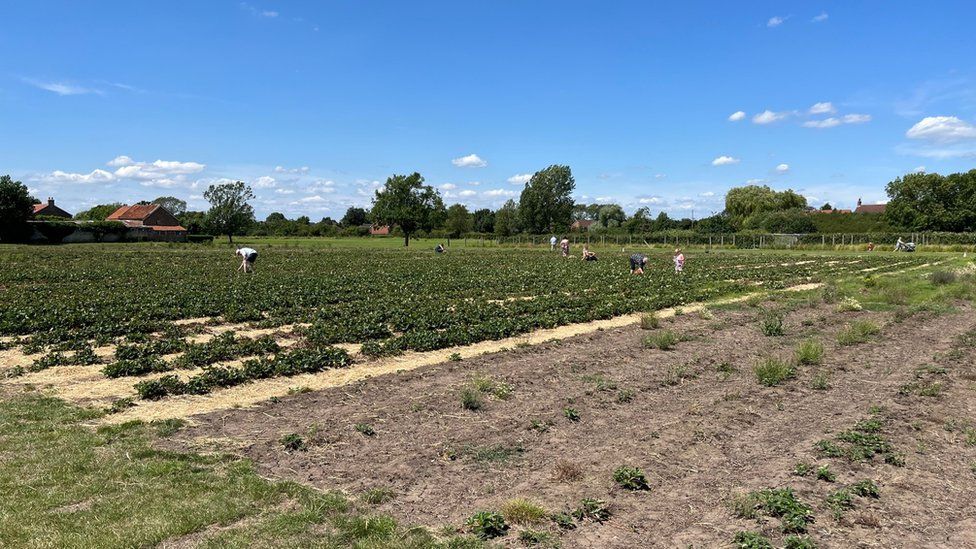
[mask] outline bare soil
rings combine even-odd
[[[808,532],[820,547],[976,547],[976,447],[965,442],[965,424],[976,427],[976,349],[957,337],[976,328],[976,311],[966,305],[947,315],[916,315],[898,323],[885,313],[843,312],[821,305],[789,313],[784,337],[765,337],[758,329],[756,308],[715,312],[713,319],[690,313],[662,322],[662,327],[691,338],[670,351],[644,348],[640,340],[649,333],[631,324],[550,343],[380,375],[351,384],[268,400],[251,408],[222,410],[194,416],[192,425],[159,444],[167,447],[236,452],[253,460],[263,474],[354,494],[378,487],[392,488],[396,496],[390,502],[367,507],[416,525],[460,527],[476,510],[497,509],[510,498],[528,497],[554,513],[577,507],[583,497],[608,501],[614,514],[606,523],[584,522],[572,530],[559,530],[551,524],[536,526],[560,536],[563,547],[725,547],[739,530],[759,530],[781,545],[780,521],[733,518],[726,504],[732,494],[769,487],[792,487],[817,515]],[[905,466],[819,457],[813,445],[868,417],[871,406],[883,406],[884,434],[905,457]],[[807,337],[820,337],[826,348],[824,365],[799,367],[797,378],[773,388],[759,385],[751,368],[759,359],[772,355],[788,357],[797,343]],[[836,520],[823,502],[828,492],[867,477],[880,486],[880,499],[855,498],[855,508]],[[512,386],[508,400],[484,394],[481,411],[462,410],[461,395],[478,375]],[[848,322],[867,318],[883,326],[882,335],[870,342],[841,348],[835,335]],[[612,473],[620,465],[640,466],[647,474],[650,491],[629,492],[613,484]],[[829,465],[838,475],[834,484],[790,474],[798,461]],[[555,481],[552,471],[559,460],[580,466],[582,479]],[[296,432],[311,444],[307,451],[286,451],[279,439]],[[899,389],[920,381],[940,383],[937,397]],[[829,389],[812,389],[810,380],[820,371],[829,373]],[[372,425],[376,435],[366,436],[356,430],[356,424]],[[918,373],[932,363],[945,368],[945,373]],[[578,423],[564,417],[566,407],[579,411]],[[511,533],[500,541],[518,547],[517,536]]]

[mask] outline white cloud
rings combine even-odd
[[[825,12],[822,12],[818,15],[812,18],[811,22],[817,23],[826,21],[829,17],[828,13],[824,11]]]
[[[115,158],[107,163],[108,166],[114,167],[118,167],[131,165],[135,163],[130,157],[124,155],[120,155]]]
[[[842,116],[843,123],[848,124],[852,124],[865,123],[871,121],[872,118],[871,115],[865,114],[859,114],[853,113]]]
[[[478,181],[471,181],[467,183],[467,185],[472,186],[480,186],[482,182]]]
[[[106,164],[117,168],[114,173],[119,179],[135,179],[147,182],[156,182],[163,186],[175,186],[186,181],[181,176],[202,172],[207,166],[196,162],[188,162],[157,160],[151,163],[134,161],[129,156],[118,156]]]
[[[719,166],[735,164],[739,163],[741,160],[730,156],[723,155],[716,158],[711,162],[713,166]]]
[[[274,173],[281,173],[303,175],[309,173],[310,169],[308,166],[304,166],[296,168],[287,168],[279,165],[274,168]]]
[[[785,163],[780,163],[782,164],[777,165],[775,169],[778,173],[785,173],[789,171],[790,167],[789,165]]]
[[[44,82],[24,77],[23,81],[37,88],[54,93],[61,96],[65,96],[91,94],[96,94],[100,95],[104,93],[100,90],[63,82]]]
[[[837,126],[841,124],[841,120],[834,117],[830,117],[822,120],[813,120],[804,122],[803,125],[804,127],[815,128],[829,128]]]
[[[293,204],[321,203],[326,201],[326,199],[319,195],[315,195],[302,198],[297,201],[292,203]]]
[[[909,172],[907,173],[926,173],[926,167],[923,165],[915,168]]]
[[[740,121],[746,118],[746,114],[745,112],[740,110],[733,113],[728,117],[728,121]]]
[[[115,180],[117,178],[110,172],[100,169],[96,169],[87,174],[75,173],[71,173],[58,170],[52,172],[43,179],[51,182],[64,183],[90,183],[107,182]]]
[[[643,196],[638,198],[638,203],[646,205],[663,205],[667,203],[662,197],[658,196]]]
[[[255,179],[252,183],[253,188],[270,188],[278,186],[274,177],[268,176],[262,176]]]
[[[836,112],[836,109],[831,102],[819,102],[812,105],[809,109],[809,114],[832,114]]]
[[[765,179],[754,178],[752,179],[748,179],[746,182],[747,185],[757,185],[765,182]]]
[[[293,194],[295,191],[291,189],[282,188],[279,188],[275,189],[275,192],[279,194]]]
[[[708,198],[715,196],[715,193],[712,191],[705,191],[707,192],[699,193],[701,194],[699,196],[703,197]]]
[[[477,195],[477,192],[473,190],[467,189],[465,190],[459,191],[458,196],[463,197],[469,197]]]
[[[913,126],[906,133],[907,138],[923,140],[939,143],[949,143],[976,139],[976,126],[973,125],[954,116],[936,116],[924,118]]]
[[[517,194],[513,191],[505,189],[493,189],[482,192],[483,196],[490,197],[498,197],[500,196],[511,197]],[[465,190],[458,194],[465,195]]]
[[[279,13],[275,11],[267,10],[269,11],[262,11],[261,14],[263,17],[274,18],[278,17]]]
[[[508,178],[506,182],[517,185],[523,185],[531,180],[532,174],[517,174]]]
[[[788,113],[782,112],[775,112],[767,109],[761,113],[754,115],[752,119],[753,123],[763,125],[773,123],[783,119],[787,117]]]
[[[773,28],[779,26],[787,20],[790,16],[775,16],[770,18],[767,22],[767,27]]]
[[[450,183],[445,183],[440,186],[441,189],[449,191],[449,190],[453,190],[457,188],[457,185]]]
[[[654,175],[654,177],[657,179],[662,179],[666,177],[666,174],[660,173]]]
[[[311,183],[307,189],[308,192],[334,192],[335,182],[331,180],[317,179]]]
[[[599,196],[595,198],[595,202],[598,203],[604,204],[606,203],[610,203],[614,202],[614,197],[610,196]]]
[[[452,160],[452,164],[457,167],[476,167],[478,168],[487,166],[487,162],[481,158],[476,154],[471,154],[469,155],[458,158]]]

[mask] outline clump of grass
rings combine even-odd
[[[456,353],[452,353],[449,357],[449,361],[455,362],[462,361],[462,357],[460,353],[454,352]]]
[[[502,505],[501,512],[505,520],[514,524],[524,525],[537,524],[541,523],[547,518],[547,514],[546,510],[536,503],[524,498],[516,498],[507,501]]]
[[[863,308],[860,302],[856,299],[852,297],[846,297],[837,304],[837,311],[842,312],[861,311]]]
[[[578,422],[582,419],[579,413],[575,408],[568,407],[564,409],[564,415],[569,421],[574,422]]]
[[[631,389],[625,388],[618,391],[616,398],[617,403],[623,404],[631,402],[635,396],[635,391]]]
[[[785,333],[783,325],[783,316],[780,312],[768,310],[762,312],[759,323],[761,332],[765,335],[772,337],[781,336]]]
[[[658,329],[660,324],[659,319],[655,312],[646,312],[641,314],[640,319],[640,325],[641,329],[646,330],[651,330]]]
[[[548,532],[529,529],[524,529],[519,534],[519,540],[527,545],[532,546],[544,545],[551,547],[559,547],[554,536]]]
[[[672,350],[679,341],[679,337],[671,330],[664,330],[650,334],[643,339],[643,346],[649,348],[656,348],[665,351]]]
[[[477,391],[470,389],[463,389],[461,396],[461,407],[466,410],[475,411],[482,409],[484,405],[480,395]]]
[[[310,388],[306,386],[298,386],[296,387],[292,387],[288,389],[288,395],[304,394],[305,393],[312,392]]]
[[[357,423],[354,427],[356,431],[367,437],[371,437],[376,434],[375,430],[371,425],[364,423]]]
[[[768,357],[755,364],[753,369],[759,383],[765,386],[772,387],[796,376],[796,370],[793,364],[776,357]]]
[[[612,516],[612,512],[610,506],[603,500],[588,498],[582,499],[579,507],[572,512],[572,516],[579,520],[591,520],[595,522],[603,522],[607,520]]]
[[[298,433],[290,433],[281,437],[280,442],[285,449],[291,451],[305,451],[309,448],[307,443]]]
[[[621,466],[614,471],[613,476],[614,481],[623,488],[634,491],[645,490],[651,489],[648,484],[644,473],[640,468],[625,466]]]
[[[809,365],[817,365],[822,363],[824,355],[824,347],[822,343],[815,339],[806,339],[797,346],[794,352],[795,359],[798,364]]]
[[[513,389],[511,385],[488,376],[482,375],[472,378],[472,385],[475,390],[483,394],[492,396],[500,400],[508,400],[513,394]]]
[[[696,377],[695,372],[686,364],[678,364],[669,366],[662,381],[662,385],[667,386],[672,386],[680,384],[685,379],[691,379]]]
[[[839,297],[839,291],[836,285],[832,284],[826,284],[821,291],[821,298],[824,303],[829,304],[835,303]]]
[[[736,371],[736,367],[732,363],[727,361],[723,361],[715,366],[716,371],[722,374],[723,378],[727,378]]]
[[[878,325],[870,321],[857,321],[850,324],[837,335],[838,344],[845,346],[850,346],[865,342],[869,340],[880,332]]]
[[[949,270],[939,270],[932,272],[929,276],[929,280],[935,285],[947,285],[956,282],[958,278],[957,274],[953,271]]]
[[[710,309],[706,307],[704,307],[699,310],[699,317],[704,320],[710,320],[714,319],[714,315]]]
[[[828,373],[824,371],[821,371],[816,373],[813,377],[810,382],[810,387],[815,390],[826,390],[830,388],[829,381],[829,377]]]
[[[129,397],[125,397],[114,400],[111,405],[105,412],[111,414],[120,412],[128,408],[135,406],[134,398]]]
[[[816,479],[828,482],[836,482],[836,474],[830,470],[829,465],[822,465],[817,468],[816,473]]]
[[[733,539],[733,544],[736,549],[773,549],[773,545],[769,539],[757,532],[749,531],[741,531],[736,533]]]
[[[897,466],[904,466],[904,458],[896,452],[893,446],[881,433],[883,423],[881,419],[874,418],[857,422],[853,428],[841,432],[836,435],[835,440],[824,439],[815,444],[815,449],[826,457],[845,458],[855,462],[871,461],[876,454],[882,456],[885,462]]]
[[[552,476],[553,480],[560,482],[564,482],[580,480],[583,476],[583,471],[580,465],[572,461],[560,459],[555,462]]]
[[[784,538],[784,549],[816,549],[816,544],[808,536],[790,535]]]
[[[920,382],[907,384],[899,388],[899,394],[904,395],[909,395],[913,394],[926,397],[937,397],[941,392],[942,388],[942,384],[937,382]]]
[[[379,505],[394,499],[396,496],[395,492],[391,489],[387,487],[375,487],[368,490],[362,494],[361,499],[366,503],[372,505]]]
[[[150,424],[155,427],[157,435],[161,437],[166,437],[175,433],[186,425],[186,421],[178,418],[168,418],[170,419],[158,420],[153,420]]]
[[[509,528],[502,514],[491,511],[480,511],[471,517],[465,522],[470,532],[482,539],[487,540],[506,535]]]

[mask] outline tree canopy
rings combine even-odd
[[[447,209],[445,228],[451,237],[458,237],[472,230],[473,224],[473,220],[466,207],[462,204],[454,204]]]
[[[424,178],[417,172],[410,175],[394,175],[388,178],[383,188],[377,190],[374,197],[371,213],[374,222],[381,225],[398,226],[404,235],[404,245],[408,246],[410,236],[418,230],[431,230],[442,222],[445,216],[444,204],[438,192],[432,187],[424,184]]]
[[[254,209],[247,201],[255,199],[252,189],[241,181],[211,186],[204,193],[204,198],[212,205],[207,214],[207,225],[217,234],[224,234],[228,235],[228,241],[232,243],[234,234],[242,234],[254,221]]]
[[[109,204],[102,204],[94,206],[90,209],[79,212],[73,217],[78,220],[103,221],[110,215],[124,205],[120,203],[113,203]]]
[[[770,212],[807,208],[806,198],[790,189],[785,191],[776,191],[767,186],[749,185],[730,189],[725,198],[725,211],[732,218],[733,224],[740,227],[746,224],[748,218]]]
[[[370,221],[369,220],[367,209],[355,207],[349,207],[340,222],[343,227],[354,227],[366,224]]]
[[[517,233],[520,229],[519,222],[518,207],[514,200],[509,199],[495,212],[494,221],[494,231],[496,235],[504,237]]]
[[[886,190],[890,199],[885,210],[885,216],[889,223],[908,230],[919,231],[925,230],[940,231],[976,231],[976,169],[962,173],[956,173],[945,176],[934,173],[915,173],[906,175],[888,183]]]
[[[187,211],[187,202],[181,199],[170,196],[161,196],[163,197],[158,197],[151,202],[152,204],[156,204],[161,206],[175,216],[181,215]]]
[[[28,227],[27,222],[33,214],[33,205],[39,202],[29,192],[26,186],[21,181],[13,181],[9,175],[2,175],[0,179],[0,241],[8,242],[20,240],[26,237],[28,233]]]
[[[535,173],[522,191],[518,208],[522,223],[527,231],[537,234],[566,230],[573,221],[573,204],[572,193],[575,188],[575,181],[568,165],[552,165],[545,169]]]

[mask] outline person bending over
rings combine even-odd
[[[254,266],[257,256],[257,251],[249,247],[237,248],[236,254],[242,258],[242,262],[238,270],[243,270],[245,273],[250,272],[254,273]]]
[[[641,275],[644,274],[644,267],[646,266],[648,259],[645,255],[638,253],[634,253],[630,258],[630,266],[631,274]]]

